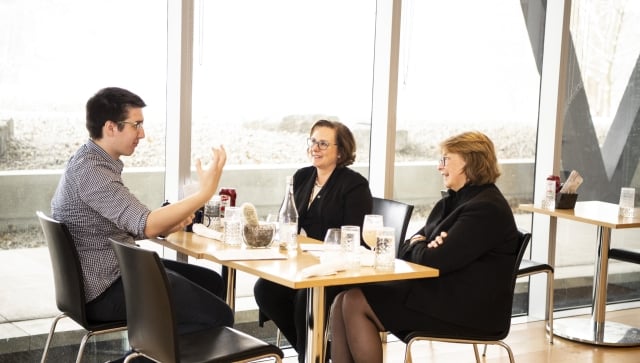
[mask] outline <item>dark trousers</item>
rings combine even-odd
[[[262,317],[261,322],[269,320],[273,320],[276,325],[292,346],[297,351],[299,362],[304,362],[306,350],[306,336],[308,324],[312,323],[306,321],[307,301],[307,289],[298,290],[292,289],[264,279],[259,278],[254,286],[254,295]],[[325,293],[325,316],[328,316],[330,305],[339,292],[345,289],[339,286],[326,288]]]
[[[224,282],[217,272],[203,267],[169,260],[162,260],[166,270],[174,304],[178,333],[182,334],[217,326],[233,326],[234,320],[233,312],[223,299],[225,288]],[[86,308],[88,319],[94,321],[126,320],[126,309],[122,281],[119,277],[111,286],[95,299],[86,304]]]

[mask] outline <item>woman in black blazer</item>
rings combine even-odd
[[[321,120],[312,126],[308,140],[308,153],[314,165],[297,170],[293,177],[294,196],[299,216],[298,222],[299,232],[315,239],[323,240],[328,228],[339,228],[344,225],[362,225],[365,215],[372,212],[372,198],[368,182],[363,176],[347,167],[355,161],[356,143],[351,132],[343,123]],[[306,290],[296,290],[259,278],[254,287],[254,295],[260,310],[260,324],[271,318],[297,352],[299,361],[304,363],[305,355],[307,325],[305,320],[307,307],[307,299]],[[333,287],[326,290],[326,301],[331,302],[335,296],[343,288]]]
[[[438,168],[449,194],[437,203],[428,217],[425,226],[399,247],[399,258],[439,269],[440,277],[431,279],[411,280],[365,285],[342,292],[335,299],[330,318],[332,330],[331,358],[333,362],[382,362],[382,347],[379,332],[390,331],[401,338],[411,331],[418,330],[454,334],[461,331],[480,334],[495,332],[497,319],[493,312],[505,310],[497,307],[510,303],[513,294],[509,289],[518,249],[518,233],[511,209],[503,196],[494,183],[500,174],[492,141],[481,132],[467,132],[447,139],[441,144],[442,156]]]

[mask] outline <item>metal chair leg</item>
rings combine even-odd
[[[281,332],[279,328],[277,328],[276,337],[276,346],[279,347],[280,347],[281,341]]]
[[[63,313],[62,313],[55,317],[53,321],[43,349],[43,353],[41,359],[41,363],[45,363],[48,350],[49,347],[53,337],[57,323],[60,319],[66,317],[67,315]]]
[[[474,353],[476,358],[476,362],[479,363],[480,363],[480,358],[477,346],[477,344],[473,344]],[[486,343],[485,345],[485,351],[486,349]],[[484,352],[483,355],[484,357]]]

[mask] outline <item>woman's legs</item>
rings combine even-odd
[[[332,361],[336,363],[349,362],[382,363],[382,344],[379,333],[385,330],[378,318],[371,308],[360,288],[354,288],[340,294],[335,300],[332,309],[331,320],[333,337],[331,351]]]
[[[261,312],[274,322],[292,346],[297,349],[298,342],[294,316],[295,312],[296,290],[288,288],[273,282],[260,278],[254,286],[254,296],[257,304]]]
[[[330,318],[331,340],[331,356],[332,362],[353,362],[349,349],[346,336],[346,329],[342,311],[343,297],[346,292],[340,294],[335,298],[331,308]]]

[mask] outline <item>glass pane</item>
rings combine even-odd
[[[115,86],[126,88],[140,95],[148,105],[144,110],[146,138],[142,140],[133,156],[125,158],[125,178],[133,192],[151,207],[159,206],[163,196],[164,151],[167,27],[166,1],[125,1],[36,0],[32,1],[0,1],[0,132],[6,132],[0,139],[0,190],[0,204],[14,206],[0,211],[0,248],[32,246],[42,243],[34,210],[49,211],[51,198],[67,160],[89,137],[85,126],[85,102],[102,87]],[[147,170],[131,168],[155,166],[150,178],[140,178]]]
[[[523,17],[525,2],[503,1],[484,2],[458,0],[444,2],[404,1],[400,62],[396,160],[395,198],[417,205],[412,218],[418,226],[423,223],[433,203],[440,198],[441,180],[436,168],[440,155],[439,142],[451,135],[468,130],[479,130],[486,133],[494,142],[504,172],[497,184],[513,203],[531,201],[533,168],[538,110],[540,75],[541,44],[544,31],[544,14],[531,18]],[[414,183],[415,177],[403,183],[401,175],[417,175],[428,183]],[[522,222],[524,228],[530,223],[528,217]]]
[[[487,134],[494,142],[503,173],[497,184],[515,209],[519,203],[531,202],[540,86],[540,71],[544,30],[544,9],[529,9],[529,2],[515,2],[510,0],[486,2],[467,0],[437,2],[411,1],[404,2],[401,42],[396,157],[395,198],[415,205],[408,236],[422,227],[434,203],[441,198],[442,181],[437,169],[437,161],[441,154],[439,143],[447,137],[467,130],[478,130]],[[524,294],[517,294],[513,312],[524,313],[528,310],[526,294],[529,288],[519,286],[518,292],[524,290]],[[531,230],[531,215],[516,213],[516,221],[520,227]]]
[[[237,188],[238,203],[249,201],[255,205],[260,218],[276,210],[282,201],[285,176],[308,164],[306,139],[315,120],[325,118],[343,122],[354,132],[358,146],[355,169],[368,176],[362,171],[368,161],[368,150],[362,147],[369,136],[372,84],[375,1],[279,1],[244,0],[240,1],[200,1],[197,7],[194,54],[192,157],[206,156],[211,145],[224,144],[229,154],[222,185]]]
[[[565,115],[563,135],[561,178],[565,177],[571,170],[577,170],[584,176],[584,182],[580,188],[579,200],[599,200],[618,204],[621,187],[634,187],[640,191],[640,175],[638,166],[640,158],[640,122],[638,117],[640,106],[638,87],[640,76],[638,62],[640,55],[640,30],[637,25],[640,20],[640,2],[582,1],[572,1],[570,28],[571,36],[565,102]],[[575,290],[581,288],[582,293],[571,294],[568,289],[560,294],[566,300],[561,299],[555,306],[568,307],[590,304],[596,251],[596,232],[582,225],[564,227],[559,222],[557,271],[561,274],[572,271],[570,275],[576,282],[570,285]],[[607,297],[609,302],[630,300],[640,298],[640,269],[637,265],[610,259],[608,274],[609,283]],[[612,247],[640,249],[640,231],[636,229],[612,231]],[[566,228],[566,233],[560,234],[561,228]],[[636,207],[639,198],[636,192]]]

